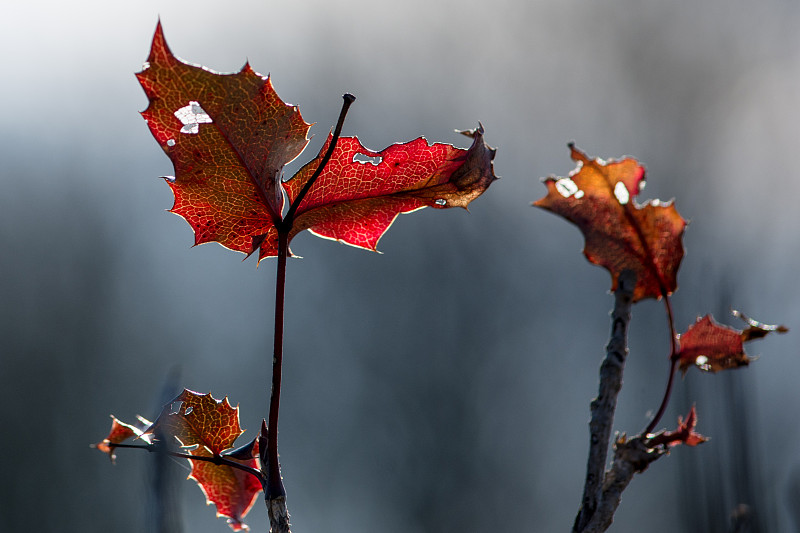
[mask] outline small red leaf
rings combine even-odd
[[[585,238],[584,253],[588,260],[609,270],[612,276],[612,291],[616,290],[619,276],[623,270],[633,270],[638,276],[633,298],[634,302],[650,297],[657,298],[671,294],[677,289],[676,275],[684,254],[682,238],[686,223],[671,202],[651,201],[642,206],[635,204],[634,200],[644,185],[645,168],[633,158],[607,161],[590,158],[570,144],[572,159],[579,164],[566,178],[546,178],[544,182],[548,189],[548,195],[533,204],[562,216],[579,227]]]
[[[138,423],[133,425],[122,422],[112,415],[112,425],[108,435],[103,441],[91,446],[101,451],[108,454],[112,462],[115,462],[116,457],[115,452],[116,444],[119,444],[132,437],[142,438],[146,443],[150,444],[150,435],[144,433],[152,423],[142,417],[138,417]]]
[[[687,332],[679,336],[680,349],[676,355],[680,362],[680,370],[685,373],[690,366],[695,366],[701,370],[712,372],[748,365],[751,359],[744,353],[741,331],[717,323],[709,314],[690,326]]]
[[[660,445],[671,447],[680,444],[684,444],[688,446],[695,446],[707,441],[708,439],[695,431],[697,421],[697,417],[695,408],[693,405],[685,421],[680,417],[678,417],[678,428],[673,431],[662,431],[648,439],[647,444],[650,448]]]
[[[210,394],[202,395],[186,390],[166,405],[148,433],[173,435],[192,456],[217,457],[223,455],[223,451],[231,449],[237,437],[243,433],[239,424],[238,409],[231,406],[227,399],[216,400]],[[192,466],[190,477],[196,481],[207,498],[207,503],[216,505],[218,516],[226,516],[232,529],[237,532],[248,527],[241,521],[252,506],[262,487],[259,480],[255,476],[227,465],[216,465],[207,461],[189,460]],[[256,442],[247,457],[225,455],[226,458],[256,469],[260,469],[258,447]]]
[[[734,315],[748,323],[749,327],[743,331],[727,326],[718,324],[710,315],[700,318],[683,334],[679,336],[680,348],[676,356],[680,362],[680,369],[685,373],[689,367],[694,366],[704,371],[715,372],[747,365],[753,360],[744,353],[743,343],[761,338],[772,332],[784,333],[789,331],[787,327],[769,325],[758,322],[747,317],[738,311],[734,311]]]
[[[472,131],[473,143],[469,149],[459,149],[447,144],[429,144],[423,137],[403,144],[395,144],[379,152],[366,149],[356,137],[340,137],[329,162],[298,208],[291,237],[306,229],[319,236],[340,241],[353,246],[375,250],[379,240],[398,215],[427,207],[439,208],[460,207],[466,208],[470,202],[482,194],[496,178],[493,173],[492,162],[495,152],[483,142],[483,128]],[[330,136],[317,157],[308,163],[285,184],[290,201],[294,200],[317,168],[331,140]],[[262,258],[266,254],[262,247]]]

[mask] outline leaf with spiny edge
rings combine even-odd
[[[259,259],[278,255],[278,229],[285,205],[281,172],[284,165],[299,155],[306,145],[309,124],[304,121],[296,107],[282,102],[273,89],[269,78],[256,74],[248,64],[236,74],[220,74],[181,61],[169,51],[159,22],[146,66],[137,76],[151,103],[142,114],[158,142],[173,162],[176,177],[167,179],[176,199],[171,211],[185,218],[195,231],[195,244],[215,241],[230,249],[250,254],[259,249]],[[465,150],[444,144],[429,144],[422,138],[375,152],[364,148],[356,138],[340,138],[331,161],[297,210],[290,238],[306,228],[318,235],[372,250],[397,215],[426,207],[465,207],[485,190],[495,178],[492,166],[494,151],[483,143],[483,127],[463,133],[473,138],[472,148]],[[319,155],[284,184],[292,201],[317,168],[328,144]],[[358,154],[382,159],[377,165],[352,160]]]
[[[239,424],[238,407],[232,407],[226,398],[217,401],[209,394],[202,395],[186,389],[165,406],[158,418],[147,432],[151,434],[162,434],[175,437],[190,455],[208,457],[226,457],[256,470],[260,469],[259,453],[257,440],[238,450],[231,450],[235,441],[243,432]],[[218,516],[225,516],[234,532],[249,528],[241,521],[252,506],[258,493],[262,490],[261,482],[253,475],[225,464],[217,465],[210,462],[189,459],[192,467],[190,477],[196,481],[207,498],[207,503],[216,505]]]
[[[707,372],[714,372],[746,366],[753,360],[744,351],[743,343],[761,338],[772,332],[784,333],[789,331],[785,326],[769,325],[758,322],[747,317],[738,311],[732,313],[747,323],[748,327],[744,331],[717,323],[710,314],[700,318],[693,324],[678,338],[680,347],[675,356],[679,361],[680,370],[684,373],[692,366]]]
[[[195,231],[195,245],[215,241],[230,249],[248,254],[253,251],[253,239],[262,235],[263,246],[271,251],[276,246],[277,236],[275,225],[284,207],[284,198],[280,183],[283,166],[298,156],[308,143],[307,134],[311,125],[305,122],[296,106],[284,103],[274,91],[270,79],[257,73],[247,63],[238,73],[222,74],[184,62],[174,56],[167,45],[160,22],[154,36],[148,61],[137,77],[151,103],[142,114],[155,138],[172,161],[176,176],[167,180],[176,198],[172,211],[185,219]]]
[[[374,251],[380,239],[399,214],[412,212],[424,207],[443,208],[458,207],[467,208],[470,202],[482,194],[496,178],[492,162],[496,151],[484,144],[482,127],[466,133],[474,139],[470,149],[460,149],[448,144],[436,143],[430,144],[422,137],[403,144],[395,144],[377,153],[364,147],[356,137],[344,137],[340,138],[326,167],[299,205],[290,238],[306,229],[321,237],[340,241],[346,244]],[[319,155],[296,173],[285,185],[289,199],[293,202],[316,169],[331,140],[330,135]]]
[[[116,459],[115,451],[116,445],[122,443],[132,437],[140,438],[149,445],[151,441],[150,435],[145,433],[147,429],[151,426],[151,422],[140,416],[137,416],[138,423],[132,424],[128,424],[118,420],[115,416],[111,415],[112,421],[112,425],[108,435],[104,440],[91,446],[109,455],[111,462],[114,463]]]
[[[693,405],[685,420],[679,416],[678,419],[678,429],[671,431],[665,430],[651,436],[646,442],[649,447],[661,446],[672,447],[681,444],[689,446],[696,446],[707,441],[708,438],[696,432],[697,417],[695,408]]]
[[[606,161],[591,158],[570,143],[571,158],[579,164],[566,178],[548,177],[544,181],[549,193],[533,204],[561,216],[578,226],[585,238],[584,253],[588,260],[609,270],[612,276],[612,291],[616,290],[620,273],[627,269],[636,272],[637,282],[633,295],[634,302],[647,298],[659,298],[672,294],[677,288],[676,273],[684,254],[682,238],[686,222],[678,213],[672,202],[652,200],[641,206],[633,201],[644,185],[645,168],[633,158]]]

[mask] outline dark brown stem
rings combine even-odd
[[[670,344],[671,348],[669,370],[669,374],[665,391],[661,404],[656,414],[642,434],[646,436],[647,434],[652,433],[657,424],[659,423],[665,412],[670,399],[677,367],[678,359],[677,335],[674,324],[674,319],[671,304],[669,297],[665,295],[664,298],[670,333]]]
[[[343,103],[338,120],[333,132],[330,144],[315,172],[301,190],[293,202],[283,220],[286,225],[291,226],[293,223],[295,214],[300,204],[322,172],[330,159],[340,136],[344,121],[349,108],[356,98],[351,94],[347,93],[343,95]]]
[[[278,234],[278,258],[276,281],[274,343],[272,371],[272,382],[267,427],[262,429],[262,441],[266,440],[266,481],[265,496],[272,532],[277,533],[289,532],[289,519],[286,503],[286,493],[281,477],[278,449],[278,425],[280,402],[283,350],[286,270],[287,258],[289,254],[289,241],[296,213],[302,201],[322,172],[330,159],[339,139],[347,111],[356,98],[352,95],[345,93],[343,105],[328,148],[314,173],[294,200],[286,214],[277,226]]]
[[[287,228],[279,227],[278,260],[276,282],[275,309],[274,352],[272,368],[272,382],[269,407],[267,450],[268,486],[266,493],[267,500],[271,500],[285,495],[285,490],[282,482],[278,457],[278,423],[282,370],[285,292],[286,264],[288,252],[288,242],[289,232]]]
[[[621,273],[615,295],[615,305],[612,314],[611,336],[606,349],[607,353],[600,369],[600,379],[598,396],[591,402],[590,446],[587,464],[587,471],[581,506],[573,527],[573,532],[583,532],[595,513],[600,503],[602,486],[617,399],[622,386],[622,381],[625,362],[628,353],[627,342],[627,331],[630,320],[634,289],[636,285],[636,276],[633,271],[627,270]]]

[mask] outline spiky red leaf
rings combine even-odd
[[[785,326],[777,326],[767,325],[748,318],[737,311],[733,311],[735,315],[741,318],[750,326],[743,331],[727,326],[718,324],[710,314],[700,318],[683,334],[679,336],[680,348],[676,355],[680,363],[680,369],[685,373],[689,367],[694,366],[701,370],[711,372],[747,366],[752,359],[744,351],[743,343],[761,338],[773,331],[780,333],[789,332]]]
[[[108,435],[104,440],[91,446],[101,451],[108,454],[111,461],[115,462],[116,457],[115,452],[116,444],[122,443],[130,438],[137,437],[141,437],[146,443],[150,444],[150,436],[144,433],[152,423],[140,416],[139,415],[137,424],[128,424],[118,420],[115,416],[111,415],[112,421],[112,425]]]
[[[298,208],[290,237],[306,229],[319,236],[374,251],[379,240],[399,214],[411,212],[426,207],[440,208],[459,207],[466,208],[470,202],[482,194],[496,178],[492,163],[495,152],[483,142],[483,128],[469,133],[474,138],[470,149],[460,149],[448,144],[429,144],[423,137],[403,144],[394,144],[379,152],[365,148],[355,136],[340,138],[329,162]],[[293,202],[316,169],[331,140],[330,135],[319,155],[300,170],[285,184],[289,199]]]
[[[193,456],[217,457],[232,447],[236,438],[243,433],[239,424],[238,407],[232,407],[226,399],[216,400],[210,394],[202,395],[185,389],[181,394],[166,405],[148,433],[174,436]],[[259,480],[254,476],[231,466],[189,459],[192,466],[190,477],[196,481],[206,496],[207,503],[216,505],[218,516],[225,516],[234,532],[248,527],[241,521],[252,506],[262,487]],[[227,455],[225,457],[255,469],[259,468],[257,441],[248,457],[243,459]]]
[[[275,223],[280,217],[284,202],[280,182],[282,167],[299,155],[307,144],[307,135],[310,125],[303,120],[297,107],[284,103],[275,92],[269,78],[259,75],[247,64],[236,74],[220,74],[199,66],[187,64],[174,56],[166,44],[160,22],[156,30],[147,63],[137,77],[151,102],[143,114],[153,135],[173,162],[176,176],[168,181],[176,199],[171,211],[185,218],[195,231],[195,244],[215,241],[230,249],[250,254],[253,250],[253,239],[265,235],[262,246],[274,248],[276,239]]]
[[[545,178],[548,194],[533,204],[562,216],[579,227],[585,238],[584,253],[588,260],[609,270],[612,276],[612,291],[617,289],[619,274],[626,269],[633,270],[638,277],[633,297],[634,302],[650,297],[657,298],[671,294],[677,288],[676,275],[684,253],[682,237],[686,224],[671,202],[649,201],[644,206],[636,205],[634,199],[639,194],[645,179],[645,168],[633,158],[606,161],[588,158],[583,152],[570,145],[572,159],[579,164],[566,178]]]
[[[696,409],[693,405],[685,420],[679,416],[678,419],[678,429],[671,431],[663,431],[652,436],[647,442],[648,446],[654,447],[660,445],[670,447],[682,444],[689,446],[696,446],[708,440],[707,438],[695,431],[697,420]]]

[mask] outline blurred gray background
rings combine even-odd
[[[247,58],[260,73],[270,73],[280,97],[299,106],[316,137],[286,175],[315,154],[336,118],[344,91],[358,96],[343,130],[374,150],[417,137],[468,146],[453,130],[485,125],[487,143],[499,148],[495,164],[500,180],[466,212],[426,210],[399,218],[374,254],[301,234],[288,270],[286,352],[280,433],[282,462],[294,532],[363,532],[566,531],[571,527],[581,493],[588,442],[587,417],[609,328],[609,276],[581,256],[582,238],[577,228],[529,204],[546,193],[540,177],[571,171],[567,141],[600,158],[634,155],[647,165],[649,184],[641,199],[676,197],[680,213],[691,221],[674,305],[679,330],[702,314],[737,308],[764,321],[800,325],[797,156],[800,115],[800,3],[792,0],[672,2],[614,0],[416,1],[4,2],[0,8],[0,387],[3,391],[0,502],[0,531],[152,532],[151,456],[122,450],[116,466],[87,446],[107,433],[110,413],[129,421],[137,414],[154,418],[165,386],[229,396],[252,436],[267,411],[275,263],[247,261],[213,243],[190,250],[193,236],[187,223],[168,212],[172,193],[158,177],[173,171],[139,115],[147,101],[134,76],[147,56],[158,15],[175,55],[219,71],[237,71]],[[624,497],[611,531],[725,531],[737,503],[751,506],[751,531],[796,531],[800,492],[800,367],[796,333],[750,345],[751,355],[763,355],[751,368],[713,377],[693,372],[679,382],[663,426],[670,426],[696,401],[700,431],[713,439],[699,449],[677,449],[634,480]],[[641,430],[659,404],[666,378],[668,339],[662,304],[650,300],[635,307],[629,363],[614,429],[632,434]],[[173,476],[182,529],[196,533],[228,531],[224,520],[216,519],[181,462]],[[266,531],[266,512],[260,500],[246,520],[254,531]]]

